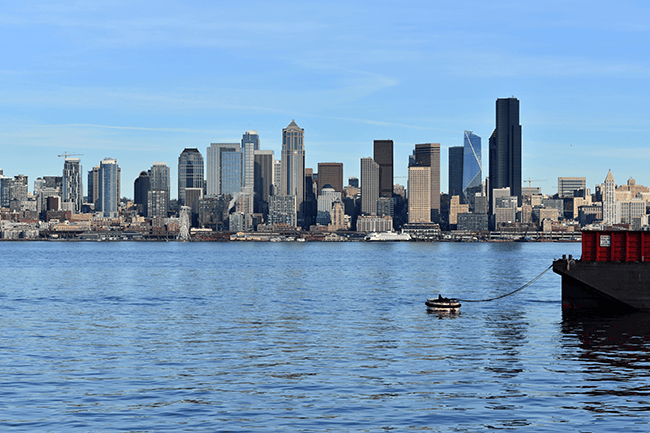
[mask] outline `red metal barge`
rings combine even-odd
[[[580,260],[565,256],[553,262],[553,271],[562,276],[562,307],[568,309],[597,309],[613,311],[631,310],[650,311],[650,232],[642,231],[583,231],[582,236],[582,256]]]

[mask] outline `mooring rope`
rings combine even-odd
[[[553,267],[551,265],[533,279],[520,287],[513,291],[497,297],[487,299],[477,300],[458,299],[458,301],[465,302],[487,302],[497,300],[509,296],[518,292],[529,286],[535,282],[540,278],[548,271]]]

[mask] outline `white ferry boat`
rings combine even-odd
[[[366,241],[407,241],[411,240],[411,236],[407,233],[386,232],[380,233],[374,232],[368,234],[365,238]]]

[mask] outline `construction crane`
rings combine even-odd
[[[529,204],[531,203],[531,199],[532,195],[531,186],[532,182],[544,182],[548,180],[546,179],[535,179],[527,178],[529,179],[524,179],[523,182],[528,182],[529,186],[528,187],[528,200]]]
[[[57,155],[57,157],[65,157],[67,159],[68,157],[75,156],[83,156],[83,154],[69,154],[66,152],[65,151],[63,155]]]

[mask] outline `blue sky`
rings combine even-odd
[[[36,177],[62,174],[64,152],[79,154],[85,172],[105,157],[117,158],[122,170],[122,195],[132,197],[134,179],[158,160],[172,167],[172,194],[175,198],[178,154],[186,147],[198,147],[204,155],[209,143],[238,141],[247,129],[258,130],[263,149],[272,149],[280,159],[281,130],[293,120],[305,130],[306,165],[315,169],[320,161],[344,162],[345,176],[359,176],[360,157],[372,156],[373,139],[392,139],[395,143],[395,176],[406,176],[408,157],[416,143],[441,142],[442,191],[447,191],[447,147],[462,145],[463,131],[469,129],[483,138],[484,177],[488,168],[487,141],[494,128],[496,98],[515,96],[520,100],[523,143],[523,177],[535,179],[545,193],[556,193],[558,176],[586,176],[589,188],[603,181],[609,168],[620,185],[630,177],[650,186],[650,120],[648,102],[650,86],[650,5],[640,1],[490,1],[459,1],[287,2],[67,1],[4,2],[0,12],[1,61],[0,66],[0,166],[6,175],[28,174],[31,188]]]

